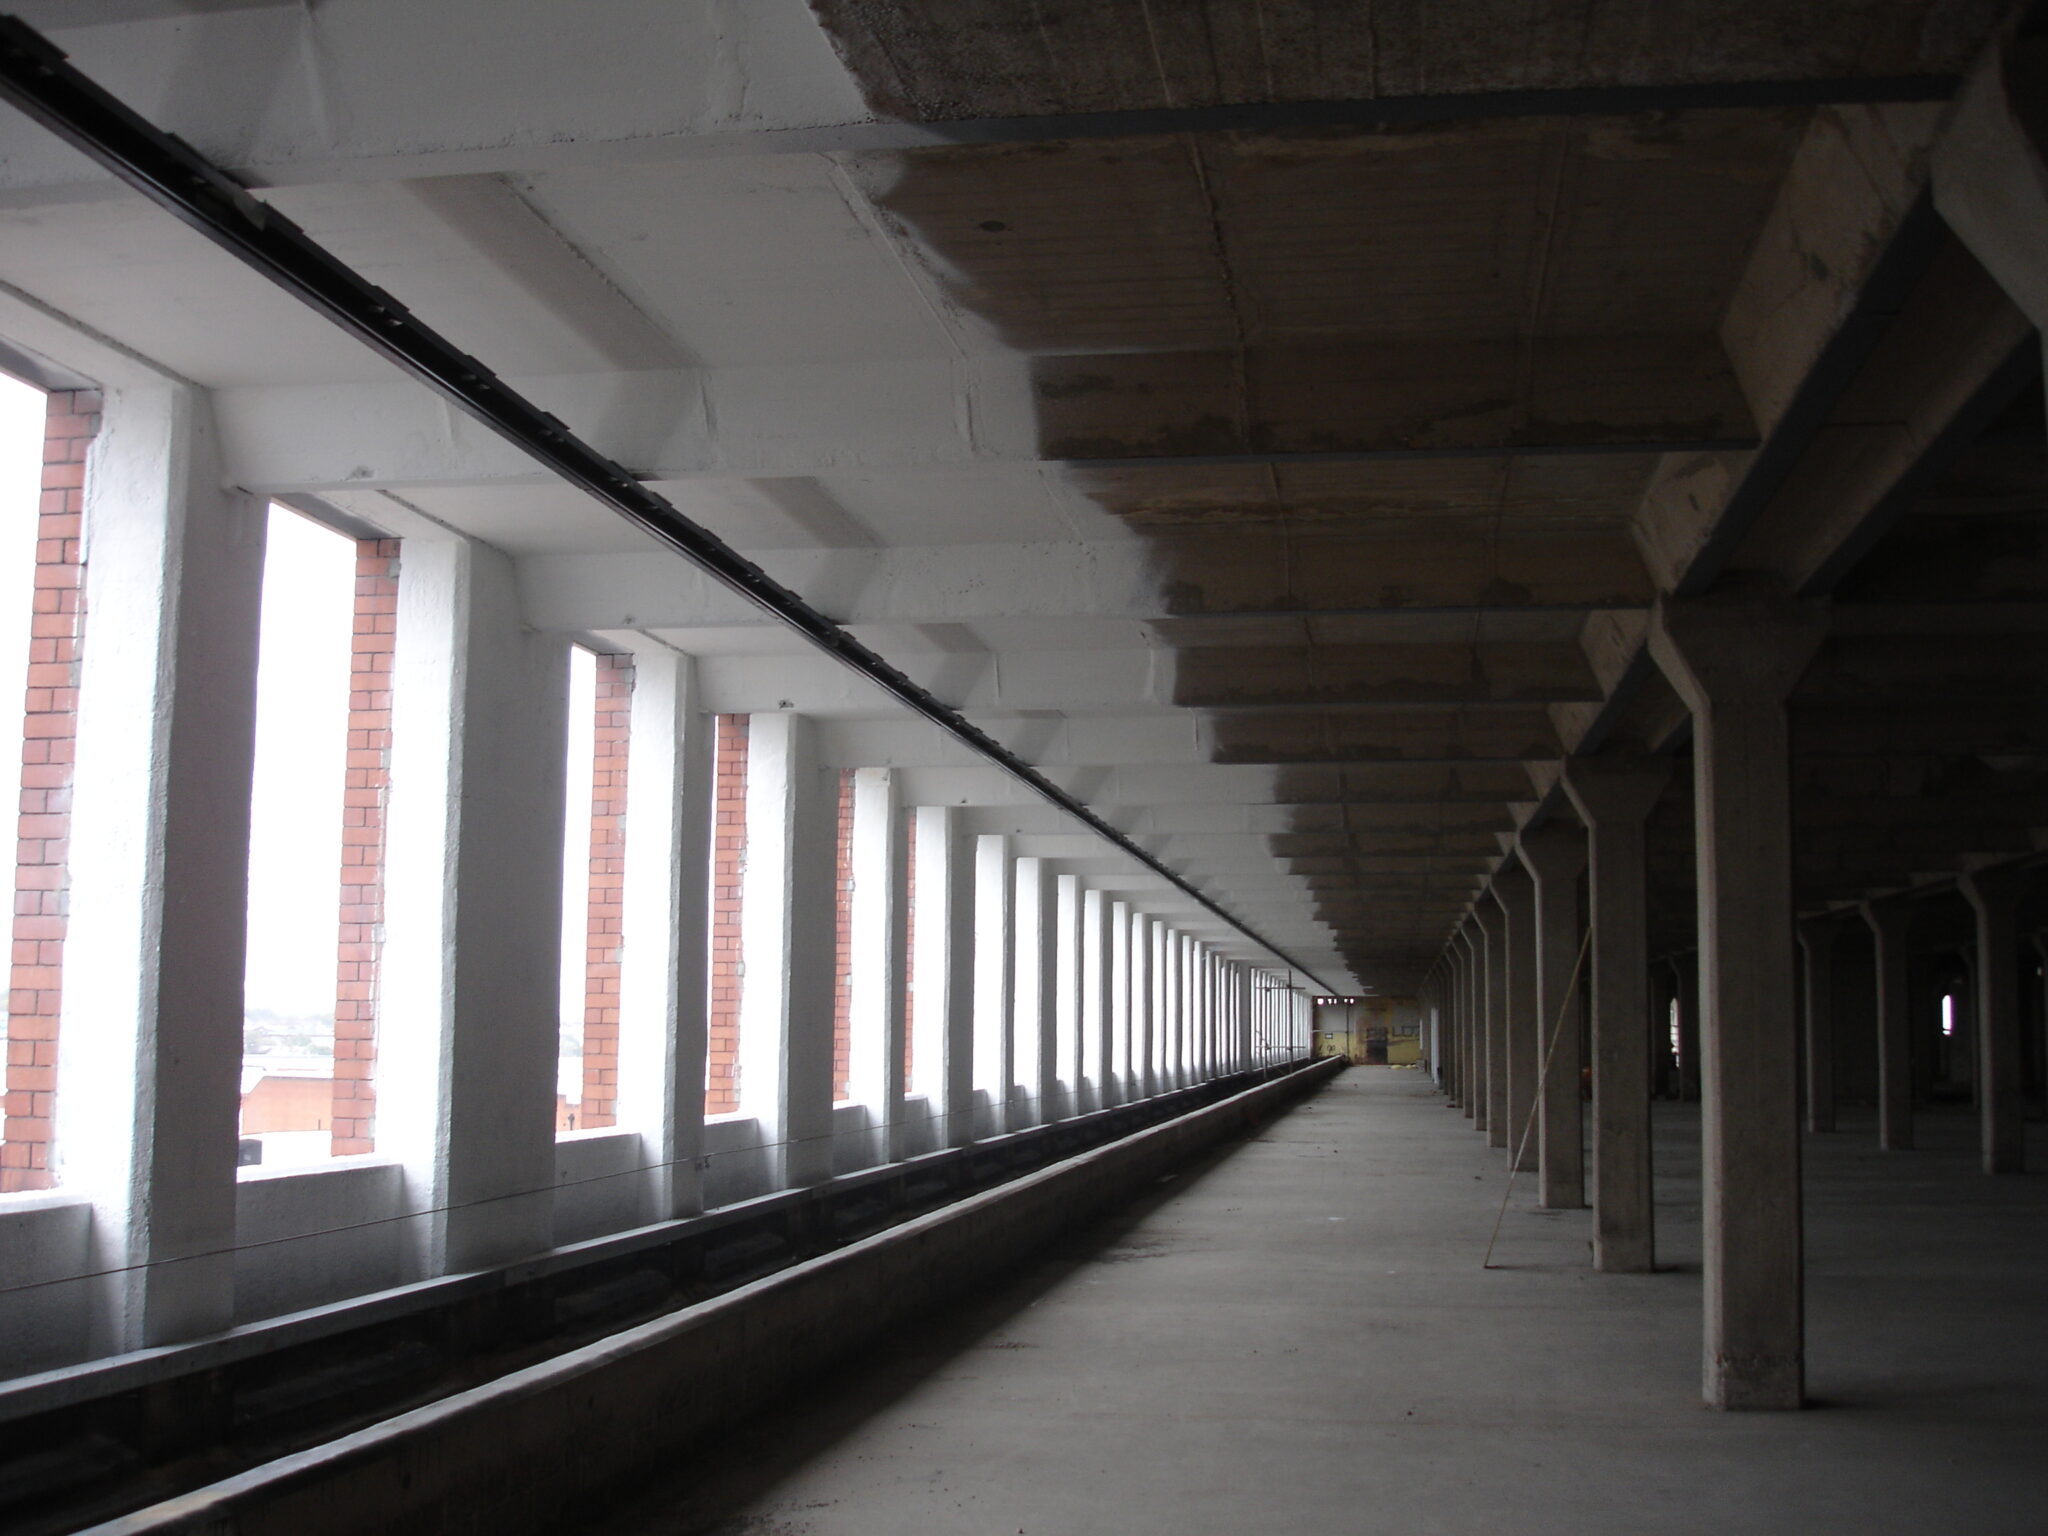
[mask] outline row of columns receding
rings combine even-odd
[[[1912,1145],[1905,930],[1911,909],[1901,900],[1876,900],[1794,924],[1792,789],[1786,699],[1823,636],[1822,606],[1754,594],[1663,601],[1652,616],[1651,651],[1692,712],[1698,948],[1676,958],[1677,996],[1696,1044],[1702,1135],[1705,1401],[1717,1408],[1796,1409],[1805,1397],[1800,1128],[1833,1129],[1831,959],[1843,923],[1867,921],[1876,941],[1880,1142],[1892,1150]],[[1644,826],[1672,769],[1672,760],[1619,753],[1565,760],[1559,783],[1580,824],[1554,817],[1525,830],[1457,929],[1426,986],[1432,1067],[1450,1100],[1517,1169],[1534,1171],[1543,1208],[1591,1208],[1594,1269],[1643,1273],[1656,1268],[1651,1153],[1652,1041],[1669,1027],[1652,1000]],[[2002,1174],[2023,1168],[2022,1027],[2017,988],[2018,907],[2031,871],[2018,863],[1966,872],[1957,883],[1975,911],[1978,953],[1976,1064],[1984,1170]],[[1586,1164],[1585,1078],[1590,1077],[1591,1169]],[[1804,1010],[1794,944],[1807,945]],[[1590,1059],[1582,1061],[1581,1007],[1589,1017]],[[1584,931],[1577,882],[1585,875]]]
[[[235,1323],[237,1130],[263,502],[222,486],[206,396],[168,386],[108,391],[88,510],[94,540],[86,577],[96,633],[80,677],[70,940],[55,1103],[60,1195],[91,1203],[97,1355],[210,1335]],[[379,1026],[377,1158],[400,1165],[410,1273],[423,1277],[511,1262],[552,1246],[568,639],[527,627],[512,559],[454,534],[407,537],[398,600]],[[1305,1055],[1309,1001],[1291,979],[1223,953],[1142,905],[967,828],[960,808],[902,806],[890,770],[855,771],[851,1100],[866,1106],[867,1165],[904,1156],[905,1037],[942,1148]],[[701,1209],[714,759],[689,657],[629,636],[635,659],[621,960],[617,1129],[641,1137],[642,1218],[664,1220]],[[769,1188],[815,1184],[836,1170],[832,1006],[837,775],[820,763],[810,720],[784,711],[751,719],[739,1040],[742,1116],[755,1122]]]

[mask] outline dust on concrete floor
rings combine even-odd
[[[717,1532],[724,1536],[1103,1536],[1238,1536],[1248,1532],[1532,1535],[1599,1532],[2010,1533],[2047,1531],[2048,1176],[1987,1178],[1974,1171],[1974,1122],[1957,1113],[1922,1117],[1923,1152],[1883,1154],[1853,1114],[1837,1134],[1807,1138],[1809,1389],[1817,1405],[1802,1414],[1723,1415],[1699,1406],[1698,1110],[1658,1106],[1659,1274],[1603,1277],[1588,1270],[1588,1213],[1537,1211],[1532,1177],[1518,1178],[1492,1271],[1479,1267],[1506,1176],[1503,1162],[1415,1071],[1358,1067],[1257,1135],[1164,1182],[1148,1201],[1075,1236],[992,1292],[855,1360],[777,1410],[601,1507],[573,1527],[654,1536]],[[2035,1167],[2048,1157],[2048,1137],[2033,1127]]]

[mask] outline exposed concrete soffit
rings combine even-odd
[[[434,14],[407,0],[376,0],[337,9],[284,6],[174,14],[85,28],[75,24],[88,9],[65,0],[25,0],[17,9],[73,53],[79,67],[253,186],[474,174],[698,156],[887,151],[959,143],[1005,143],[1173,132],[1252,132],[1340,126],[1398,126],[1479,118],[1922,100],[1951,93],[1955,80],[1938,74],[1866,79],[1748,80],[1523,91],[1462,90],[1447,94],[928,122],[878,121],[801,0],[751,0],[744,6],[648,6],[623,0],[582,0],[571,9],[547,0],[494,0],[491,28],[466,27],[470,12],[452,7],[447,24],[464,30],[435,47]],[[0,199],[19,203],[107,194],[112,184],[78,156],[25,139],[1,156]],[[535,120],[527,65],[535,48],[548,52],[552,95],[569,105],[547,120]],[[465,67],[453,76],[435,61],[460,54]]]
[[[1904,494],[1942,452],[1951,451],[2017,390],[2029,337],[2024,319],[1942,233],[1927,196],[1929,156],[1941,130],[1943,109],[1925,105],[1824,110],[1815,116],[1726,314],[1721,337],[1766,439],[1754,453],[1675,456],[1659,467],[1635,520],[1636,539],[1654,579],[1666,592],[1700,592],[1737,564],[1794,591],[1815,593],[1905,504]],[[1617,639],[1613,625],[1590,619],[1584,643],[1608,687],[1600,706],[1562,705],[1555,712],[1559,734],[1573,753],[1597,749],[1647,688],[1656,693],[1656,726],[1634,744],[1662,748],[1683,733],[1639,636]],[[1860,425],[1837,430],[1830,420],[1845,404]]]

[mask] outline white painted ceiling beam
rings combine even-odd
[[[1011,357],[985,356],[665,369],[507,377],[506,384],[553,414],[591,445],[650,482],[679,481],[708,476],[790,476],[878,468],[911,468],[1036,460],[1037,428],[1025,361]],[[385,487],[548,483],[552,477],[510,444],[450,408],[424,387],[395,377],[385,382],[243,385],[220,389],[217,407],[228,471],[239,484],[271,494]]]
[[[1007,650],[998,655],[952,655],[934,652],[893,652],[891,661],[910,678],[958,709],[1016,709],[1153,714],[1170,713],[1174,655],[1135,645],[1124,649],[1044,652]],[[701,657],[696,664],[704,709],[720,713],[792,710],[818,717],[871,714],[897,707],[878,686],[828,657],[815,653],[794,655]]]
[[[322,0],[322,4],[262,3],[89,25],[104,8],[88,0],[20,0],[10,8],[44,31],[95,82],[254,186],[277,186],[495,172],[697,154],[799,153],[837,143],[839,138],[806,131],[874,121],[803,0],[649,6],[636,0]],[[0,128],[0,198],[18,205],[116,193],[110,177],[10,113]]]

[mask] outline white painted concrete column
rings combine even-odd
[[[1171,1071],[1174,1018],[1172,987],[1172,962],[1173,934],[1164,919],[1155,919],[1151,934],[1151,979],[1153,996],[1152,1031],[1153,1046],[1152,1077],[1155,1092],[1167,1092],[1174,1086]]]
[[[1594,1268],[1606,1272],[1648,1273],[1655,1269],[1651,1138],[1646,821],[1671,776],[1669,760],[1615,756],[1565,759],[1562,783],[1589,829],[1592,1003]]]
[[[1135,1096],[1148,1099],[1159,1091],[1155,1040],[1157,1005],[1155,982],[1158,947],[1156,921],[1146,914],[1132,911],[1130,944],[1133,1072]]]
[[[1057,1034],[1052,1064],[1054,1086],[1049,1119],[1079,1114],[1085,1108],[1084,1083],[1086,1061],[1082,893],[1078,877],[1061,874],[1056,881],[1056,943]]]
[[[1053,1066],[1058,1025],[1057,928],[1057,880],[1043,859],[1029,856],[1015,859],[1013,1058],[1014,1075],[1005,1129],[1014,1130],[1049,1120],[1054,1079]]]
[[[1115,905],[1101,889],[1086,889],[1081,897],[1081,1017],[1080,1090],[1076,1102],[1077,1113],[1100,1109],[1117,1102],[1116,1025],[1114,938]]]
[[[1134,916],[1127,902],[1109,902],[1110,945],[1109,954],[1112,1057],[1111,1070],[1115,1103],[1127,1102],[1138,1095],[1139,1058],[1136,1037],[1136,1001],[1133,950]]]
[[[210,402],[193,390],[170,387],[110,389],[86,474],[84,595],[91,625],[81,660],[69,916],[53,1148],[60,1187],[92,1201],[90,1267],[106,1270],[89,1333],[94,1355],[167,1344],[217,1331],[232,1323],[238,1108],[258,625],[266,511],[260,501],[222,488]]]
[[[916,808],[915,946],[911,964],[915,996],[913,1061],[917,1090],[925,1095],[934,1121],[935,1147],[962,1146],[973,1139],[973,1105],[975,876],[972,844],[957,830],[955,809],[941,806]]]
[[[900,1161],[904,1155],[905,948],[908,906],[904,819],[897,806],[893,771],[880,766],[855,769],[852,791],[849,1034],[848,1096],[868,1110],[870,1129],[867,1161],[873,1164]]]
[[[1014,1077],[1013,1013],[1015,984],[1014,921],[1014,881],[1007,838],[1000,834],[981,834],[975,840],[974,960],[973,1009],[974,1025],[973,1084],[980,1102],[975,1128],[975,1136],[1001,1134],[1006,1128],[1005,1111]]]
[[[1162,924],[1161,990],[1162,994],[1162,1043],[1161,1080],[1164,1088],[1170,1090],[1184,1085],[1187,1019],[1186,996],[1186,935]]]
[[[1977,1089],[1980,1117],[1982,1167],[1987,1174],[2019,1173],[2025,1170],[2025,1141],[2023,1081],[2024,1064],[2018,968],[2018,909],[2032,876],[2029,870],[2009,864],[1966,872],[1958,883],[1976,915]]]
[[[1205,1082],[1217,1075],[1218,1061],[1217,1040],[1219,1005],[1219,991],[1217,958],[1206,945],[1199,948],[1201,964],[1201,1028],[1197,1066],[1197,1076]]]
[[[1834,1131],[1836,1123],[1835,1057],[1835,1001],[1834,972],[1836,945],[1844,919],[1843,914],[1831,913],[1801,921],[1797,934],[1803,954],[1805,1083],[1806,1129],[1817,1133]]]
[[[379,1021],[379,1149],[403,1163],[421,1274],[466,1270],[524,1257],[552,1244],[568,648],[560,638],[524,629],[511,561],[483,544],[414,538],[405,541],[394,656],[391,776],[386,863],[387,917]]]
[[[647,1221],[693,1215],[702,1209],[698,1161],[702,1151],[707,1044],[710,866],[713,787],[713,720],[699,709],[693,660],[657,642],[635,639],[628,770],[629,801],[622,915],[618,1120],[643,1137]]]
[[[831,1177],[833,1078],[833,982],[837,813],[837,784],[819,767],[810,720],[790,712],[755,713],[750,720],[746,799],[747,857],[742,886],[744,986],[740,1006],[740,1109],[759,1122],[772,1187],[805,1187]]]
[[[1693,716],[1702,1022],[1704,1264],[1705,1290],[1704,1391],[1709,1405],[1725,1409],[1791,1409],[1803,1399],[1803,1265],[1793,952],[1791,785],[1786,700],[1826,631],[1822,606],[1741,593],[1722,598],[1660,601],[1652,616],[1650,650]]]
[[[1184,933],[1178,935],[1177,952],[1178,971],[1177,976],[1179,1027],[1178,1032],[1179,1056],[1176,1080],[1179,1086],[1187,1086],[1197,1079],[1198,1046],[1200,1022],[1199,953],[1193,937]]]

